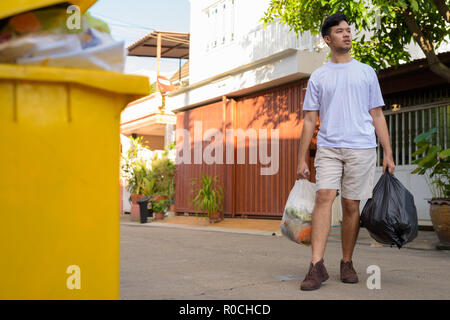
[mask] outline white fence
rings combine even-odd
[[[429,214],[429,205],[427,201],[432,195],[424,176],[410,174],[417,166],[411,163],[423,155],[412,157],[411,154],[418,150],[413,140],[416,136],[433,128],[437,128],[437,134],[433,141],[434,144],[443,146],[443,148],[448,148],[450,144],[450,131],[448,119],[450,118],[450,100],[444,100],[410,107],[401,108],[397,111],[388,110],[384,112],[390,135],[394,159],[396,166],[395,175],[402,183],[414,196],[415,203],[417,210],[419,221],[419,225],[426,226],[431,225],[431,220]],[[383,149],[378,143],[377,152],[377,167],[375,179],[377,182],[382,173]],[[360,204],[362,209],[365,202]]]
[[[384,111],[390,135],[394,158],[396,165],[410,165],[416,159],[422,157],[419,155],[414,158],[410,155],[415,152],[417,148],[413,141],[416,136],[433,128],[437,128],[437,134],[433,141],[436,145],[441,145],[445,148],[449,147],[450,135],[450,131],[448,119],[450,118],[450,100],[445,100],[406,108],[395,111]],[[378,159],[377,164],[381,166],[383,154],[382,148],[378,143]]]
[[[310,50],[308,51],[318,50],[326,47],[325,43],[319,35],[312,36],[310,32],[306,32],[302,35],[296,36],[295,32],[289,30],[288,26],[277,23],[267,25],[266,29],[262,23],[248,33],[248,35],[244,36],[240,42],[241,46],[248,49],[248,55],[255,61],[272,55],[287,49],[293,48],[299,50]]]

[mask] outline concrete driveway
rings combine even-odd
[[[333,239],[329,240],[324,259],[330,277],[319,290],[310,292],[299,291],[299,284],[308,270],[310,258],[310,248],[296,244],[283,237],[276,236],[195,230],[161,227],[145,227],[138,225],[121,225],[121,248],[120,295],[121,299],[223,299],[352,299],[450,299],[450,252],[433,250],[401,249],[386,247],[374,247],[357,243],[353,260],[360,279],[358,284],[344,284],[339,281],[339,263],[341,256],[340,242]],[[375,276],[379,274],[380,289],[368,289],[367,279],[373,288],[377,283]],[[379,267],[379,273],[367,272],[369,266]]]

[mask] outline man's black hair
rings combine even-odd
[[[346,21],[348,24],[348,20],[344,13],[336,13],[332,15],[328,17],[327,17],[323,23],[321,30],[322,37],[326,36],[324,35],[329,35],[331,27],[338,25],[342,21]]]

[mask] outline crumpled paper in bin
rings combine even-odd
[[[66,22],[69,16],[65,6],[58,5],[47,9],[42,9],[20,14],[1,21],[0,26],[4,25],[0,30],[0,63],[6,63],[29,64],[47,66],[106,70],[110,71],[123,72],[127,50],[123,41],[117,42],[110,37],[108,24],[87,14],[81,16],[79,29],[69,29]]]

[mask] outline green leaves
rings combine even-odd
[[[155,191],[156,180],[150,177],[144,177],[143,179],[142,194],[147,195],[145,196],[150,196],[154,194],[156,190]]]
[[[169,150],[173,149],[173,145],[169,146],[163,153],[161,159],[156,152],[152,160],[147,160],[150,150],[146,148],[142,137],[130,138],[131,145],[125,155],[122,155],[121,164],[121,177],[126,184],[128,192],[132,194],[142,194],[149,196],[158,193],[166,195],[173,199],[175,190],[174,178],[176,167],[172,160],[168,159]]]
[[[164,212],[169,205],[170,204],[169,200],[164,198],[161,198],[158,200],[150,202],[152,203],[152,206],[153,212],[160,213]]]
[[[398,0],[396,1],[401,8],[406,9],[407,9],[408,5],[406,2],[407,1],[402,0]]]
[[[443,147],[431,144],[433,136],[437,133],[437,129],[433,128],[428,131],[417,136],[414,140],[419,149],[411,155],[416,156],[426,153],[424,157],[414,160],[412,163],[417,165],[417,168],[410,173],[414,174],[423,175],[428,173],[428,178],[427,182],[430,188],[434,198],[450,197],[450,180],[449,176],[450,162],[450,149],[446,149],[442,151]]]
[[[425,157],[419,162],[416,164],[420,167],[430,168],[434,165],[432,165],[436,159],[437,153],[443,148],[440,146],[431,146],[428,151]]]
[[[370,5],[368,0],[354,0],[350,1],[334,0],[272,0],[262,19],[265,25],[279,20],[279,23],[288,25],[298,36],[308,30],[313,34],[319,34],[323,22],[326,17],[334,13],[343,12],[358,31],[365,31],[372,35],[371,39],[364,38],[354,42],[352,46],[352,55],[357,59],[372,66],[376,71],[389,66],[397,66],[401,63],[411,61],[411,56],[404,48],[412,41],[412,33],[407,27],[403,13],[407,9],[412,10],[414,17],[429,42],[435,44],[435,50],[448,36],[448,27],[431,0],[372,0]]]
[[[427,140],[434,134],[437,132],[437,128],[433,128],[428,131],[419,135],[418,136],[414,138],[414,143],[417,143],[422,141]]]
[[[412,7],[413,11],[417,11],[419,10],[419,6],[417,1],[415,0],[409,0],[409,1],[411,5],[411,9]]]
[[[426,169],[419,167],[416,168],[416,169],[411,172],[411,174],[416,174],[421,175],[425,174],[426,170]]]
[[[450,156],[450,149],[445,149],[445,150],[439,153],[439,158],[444,159],[445,159]]]
[[[191,187],[191,197],[193,196],[192,202],[196,210],[205,212],[208,216],[212,213],[216,211],[223,211],[223,202],[224,198],[223,191],[223,187],[219,184],[217,175],[212,178],[206,173],[199,178],[191,180],[192,189]]]
[[[412,155],[410,156],[415,157],[422,154],[427,150],[428,146],[428,144],[427,144],[423,146],[413,153],[412,154]]]
[[[146,162],[142,160],[139,160],[132,164],[132,170],[134,177],[134,189],[132,193],[139,194],[144,194],[146,188],[145,183],[146,179],[148,182],[148,178],[151,172],[151,171],[147,166]]]
[[[162,194],[167,195],[171,198],[173,198],[175,189],[174,186],[175,182],[174,181],[176,166],[164,153],[162,158],[155,157],[152,161],[152,168],[150,176],[155,182],[154,191]]]

